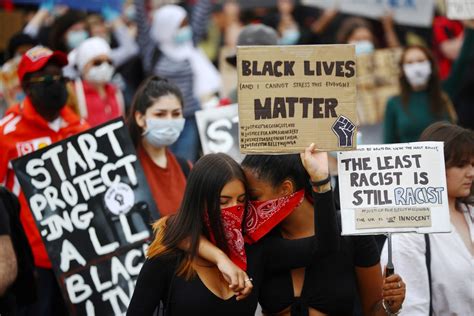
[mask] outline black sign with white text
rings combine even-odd
[[[158,213],[126,126],[122,119],[117,119],[34,152],[13,161],[13,166],[41,235],[61,288],[72,315],[116,315],[125,312],[133,291],[133,286],[143,262],[146,243],[152,236],[150,224],[153,219],[158,219]]]

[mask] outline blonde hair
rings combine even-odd
[[[192,259],[190,255],[183,250],[170,248],[169,246],[164,243],[164,239],[168,225],[168,221],[173,221],[173,216],[171,217],[164,217],[155,222],[152,227],[154,232],[155,237],[149,247],[147,251],[147,258],[152,258],[165,255],[172,254],[177,254],[182,253],[183,257],[180,263],[176,272],[177,275],[183,277],[187,280],[191,278],[195,275],[195,271],[192,265]]]

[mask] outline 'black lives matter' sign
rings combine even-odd
[[[356,147],[357,120],[355,107],[356,103],[356,73],[355,50],[353,45],[297,45],[293,46],[238,46],[237,55],[239,122],[239,145],[242,153],[291,153],[302,152],[310,143],[315,143],[319,150],[349,150]]]
[[[64,296],[73,315],[115,315],[124,313],[133,292],[134,284],[143,262],[146,243],[151,238],[150,223],[159,216],[128,132],[123,120],[117,119],[52,145],[15,160],[13,166],[42,237]]]

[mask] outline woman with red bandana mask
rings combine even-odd
[[[127,315],[152,315],[161,302],[169,315],[254,315],[264,271],[277,271],[301,267],[332,250],[328,246],[337,247],[336,219],[330,190],[315,197],[322,206],[318,213],[318,220],[315,224],[320,233],[315,236],[293,240],[286,240],[278,236],[265,238],[250,246],[245,244],[242,228],[247,209],[246,204],[248,194],[246,190],[246,178],[238,163],[225,154],[213,154],[205,156],[198,161],[190,172],[183,200],[179,212],[168,219],[162,219],[154,225],[156,236],[148,251],[148,258],[140,273]],[[216,246],[213,254],[220,258],[229,257],[235,265],[246,271],[239,278],[237,287],[230,287],[230,281],[223,277],[217,263],[208,261],[197,254],[205,248],[211,248],[200,236],[204,236]],[[316,179],[327,178],[327,153],[316,153],[313,146],[307,149],[303,158],[314,172]],[[271,211],[279,208],[289,212],[303,202],[302,194],[298,194],[264,209]],[[187,252],[181,250],[183,243],[187,244]],[[325,245],[325,249],[319,249],[319,245]]]

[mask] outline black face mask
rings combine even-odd
[[[68,97],[68,93],[65,81],[57,81],[53,82],[40,82],[32,84],[28,88],[28,95],[32,103],[36,109],[40,114],[50,114],[58,112],[66,103]]]

